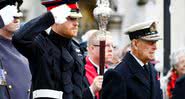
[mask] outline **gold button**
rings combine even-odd
[[[31,90],[29,89],[27,91],[29,94]]]
[[[4,74],[7,75],[7,71],[4,70]]]
[[[12,89],[12,85],[8,85],[8,88],[11,89]]]

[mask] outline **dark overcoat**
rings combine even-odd
[[[143,72],[144,72],[143,69],[133,56],[128,52],[121,62],[114,70],[110,70],[105,73],[104,78],[102,92],[102,99],[162,99],[162,92],[160,88],[160,84],[157,75],[157,73],[153,66],[149,63],[150,67],[151,82],[151,86],[149,83],[146,79]]]
[[[173,89],[172,95],[172,99],[185,99],[185,76],[180,77],[179,79],[177,79],[174,90]]]

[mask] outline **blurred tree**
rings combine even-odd
[[[96,6],[96,0],[80,0],[79,3],[80,10],[83,16],[81,20],[80,19],[80,23],[79,34],[77,38],[79,39],[81,36],[82,35],[88,30],[91,29],[97,29],[97,23],[95,19],[94,18],[93,11]]]
[[[137,3],[139,6],[145,5],[148,1],[149,0],[138,0]]]

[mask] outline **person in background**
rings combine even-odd
[[[0,73],[1,77],[4,77],[4,79],[0,78],[0,89],[2,93],[2,95],[0,98],[1,99],[29,99],[30,95],[31,79],[31,74],[29,68],[29,64],[26,58],[19,53],[12,43],[12,37],[14,32],[19,29],[20,25],[20,18],[22,17],[22,13],[20,12],[14,16],[14,20],[10,23],[6,25],[2,28],[0,30],[0,69]]]
[[[183,75],[183,76],[178,79],[177,79],[175,87],[172,93],[172,99],[185,99],[185,93],[184,95],[185,85],[185,75]]]
[[[17,31],[15,32],[12,40],[17,49],[25,56],[28,58],[29,62],[30,69],[32,74],[32,86],[33,98],[42,99],[82,99],[82,95],[83,69],[83,62],[79,57],[77,52],[80,49],[76,49],[72,42],[73,37],[77,36],[78,32],[78,28],[79,24],[78,21],[82,16],[78,7],[77,2],[79,0],[45,0],[41,3],[46,6],[48,11],[40,16],[33,19],[28,22]],[[51,30],[47,34],[45,30],[51,26]]]
[[[176,82],[178,78],[182,77],[185,73],[185,48],[181,48],[179,49],[178,49],[171,53],[170,58],[171,68],[169,72],[168,72],[166,76],[161,79],[161,85],[163,86],[163,90],[164,96],[162,96],[166,99],[172,99],[173,94],[172,96],[172,94],[175,87]]]
[[[80,45],[81,50],[82,48],[82,52],[84,52],[83,55],[84,53],[84,57],[83,58],[85,59],[81,59],[85,62],[83,63],[86,63],[85,58],[87,55],[87,41],[92,34],[96,31],[98,30],[92,29],[90,30],[83,34],[85,35],[82,35]]]
[[[124,47],[122,48],[116,47],[118,46],[114,47],[113,51],[114,49],[113,54],[112,64],[111,62],[110,66],[111,64],[110,68],[112,68],[112,69],[116,67],[121,61],[122,59],[129,50],[130,52],[130,44],[128,44]]]
[[[126,30],[127,35],[128,34],[131,41],[131,51],[127,52],[123,59],[122,60],[115,69],[111,70],[108,70],[104,75],[102,90],[102,99],[162,99],[162,91],[160,87],[159,79],[157,79],[157,72],[154,68],[150,62],[150,60],[154,59],[154,55],[157,48],[157,44],[156,46],[157,41],[161,39],[161,38],[158,33],[156,26],[157,22],[152,20],[151,21],[143,22],[144,23],[139,23],[130,27]]]
[[[120,52],[120,58],[122,59],[126,54],[128,52],[131,50],[131,44],[127,44],[125,47],[120,50],[121,54]]]
[[[101,36],[98,30],[90,30],[86,33],[91,33],[87,40],[87,52],[85,68],[85,75],[87,82],[86,87],[89,87],[92,95],[94,98],[92,99],[100,99],[99,97],[99,93],[98,93],[101,89],[102,88],[103,76],[100,76],[99,73],[99,67],[100,55],[99,57],[100,51],[99,53],[100,47],[100,36]],[[106,40],[105,53],[105,68],[106,70],[109,66],[107,65],[112,61],[113,53],[113,41],[112,37],[108,31],[105,36]],[[88,98],[86,99],[90,99],[92,98]]]

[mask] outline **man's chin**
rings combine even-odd
[[[19,29],[13,29],[15,30],[11,29],[13,30],[8,30],[8,32],[12,33],[18,30]]]
[[[73,33],[73,37],[76,37],[78,33]]]
[[[106,63],[112,63],[112,59],[108,59],[107,58]]]
[[[150,57],[149,60],[155,60],[155,57]]]

